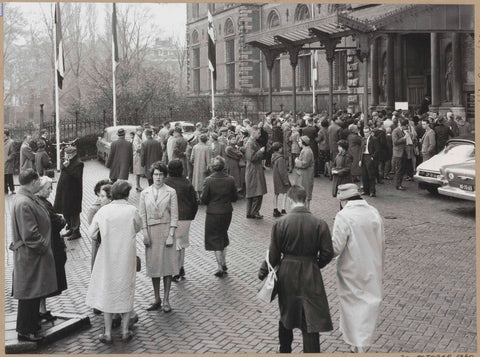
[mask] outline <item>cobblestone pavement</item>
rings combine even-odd
[[[264,197],[263,212],[265,220],[246,220],[245,215],[246,200],[241,200],[234,205],[234,213],[229,232],[231,244],[228,249],[229,276],[223,279],[214,278],[216,267],[213,253],[204,251],[203,236],[205,206],[201,206],[191,228],[191,245],[186,252],[186,280],[173,285],[171,295],[172,313],[148,312],[143,309],[153,301],[151,282],[145,275],[144,267],[137,277],[135,308],[139,315],[134,338],[128,345],[120,342],[120,330],[113,333],[117,341],[110,347],[96,341],[103,328],[103,318],[93,314],[84,302],[90,274],[90,240],[86,236],[85,211],[94,200],[93,185],[100,179],[108,177],[108,170],[98,161],[90,161],[85,164],[84,179],[84,197],[82,219],[82,239],[68,243],[68,260],[66,267],[69,289],[60,296],[48,300],[48,307],[54,312],[89,314],[93,327],[38,350],[42,353],[274,353],[277,345],[277,321],[279,316],[277,302],[267,305],[261,303],[254,297],[261,283],[257,279],[258,269],[269,243],[271,226],[275,220],[272,216],[272,177],[270,169],[266,171],[269,193]],[[378,197],[366,199],[378,208],[385,220],[386,236],[385,296],[381,309],[380,319],[371,352],[476,352],[475,207],[474,203],[430,194],[417,188],[414,182],[406,182],[407,191],[401,192],[395,190],[391,181],[377,187]],[[340,353],[349,351],[338,330],[338,301],[336,293],[335,261],[322,270],[334,325],[334,331],[321,334],[321,348],[323,352]],[[324,178],[315,179],[312,207],[312,212],[333,227],[333,219],[339,208],[339,202],[331,196],[331,182]],[[5,313],[16,312],[16,301],[10,297],[11,290],[12,258],[7,248],[12,236],[8,213],[13,197],[6,198],[6,216]],[[295,331],[294,352],[301,352],[301,333]],[[138,237],[138,253],[144,263],[143,245]],[[136,205],[140,195],[132,190],[130,201]]]

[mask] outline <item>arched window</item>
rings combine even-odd
[[[312,18],[311,17],[310,12],[307,4],[298,4],[295,13],[295,22],[304,20]]]
[[[199,42],[199,36],[197,31],[195,29],[192,34],[191,40],[192,44],[198,44]]]
[[[224,34],[225,36],[234,35],[235,33],[234,24],[233,26],[233,22],[230,18],[226,20],[224,27]]]
[[[280,25],[280,19],[278,14],[277,11],[274,10],[270,12],[267,19],[268,28],[272,28],[276,27]]]

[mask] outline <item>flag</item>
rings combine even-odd
[[[317,81],[318,71],[317,69],[318,65],[318,61],[317,50],[315,50],[313,51],[312,68],[312,79],[315,83]]]
[[[55,33],[56,39],[56,56],[55,60],[57,65],[58,89],[62,89],[63,80],[65,71],[64,56],[63,43],[61,27],[61,23],[60,8],[59,3],[56,3],[55,8],[55,23],[56,35]]]
[[[114,64],[114,72],[119,63],[118,49],[117,36],[117,25],[116,10],[115,3],[113,3],[112,24],[112,49],[113,53],[112,53]]]
[[[208,52],[209,68],[213,75],[214,80],[216,80],[216,57],[215,36],[215,30],[214,28],[212,15],[211,14],[209,9],[208,11],[208,45]]]

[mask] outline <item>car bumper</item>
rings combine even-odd
[[[438,186],[442,186],[443,183],[441,179],[440,178],[436,178],[421,176],[416,174],[415,176],[414,174],[414,181],[419,183],[419,187],[421,188],[425,188],[427,186],[433,186],[431,185]]]
[[[472,201],[475,201],[475,192],[471,192],[463,190],[459,188],[448,186],[443,186],[445,187],[440,187],[439,186],[438,191],[440,194],[453,197]]]

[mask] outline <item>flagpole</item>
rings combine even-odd
[[[214,91],[214,80],[213,71],[210,71],[211,77],[211,85],[212,103],[212,119],[216,118],[215,117],[215,108]]]
[[[112,72],[113,84],[112,82],[113,90],[113,124],[114,128],[117,124],[116,115],[116,86],[115,75],[116,71],[115,58],[115,47],[113,35],[113,30],[112,32]],[[113,11],[115,6],[115,4],[114,3],[113,6]]]
[[[315,113],[316,111],[315,90],[315,85],[317,74],[317,68],[316,64],[317,51],[313,50],[311,54],[312,56],[311,65],[312,71],[311,69],[312,87],[312,112]],[[311,6],[312,12],[312,19],[315,18],[315,6],[312,2]]]
[[[57,30],[56,17],[54,20],[54,33],[53,37],[54,41],[54,53],[55,71],[54,75],[55,79],[55,125],[56,131],[55,129],[56,137],[56,162],[57,172],[61,171],[60,170],[60,127],[59,123],[60,121],[59,104],[58,81],[58,65],[56,35]],[[57,15],[55,10],[54,16],[58,16]]]

